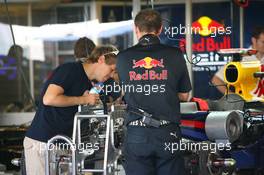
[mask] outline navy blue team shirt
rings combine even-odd
[[[117,69],[121,82],[122,88],[125,92],[125,100],[128,105],[128,108],[133,108],[131,109],[139,108],[143,109],[149,113],[153,114],[153,117],[163,120],[170,121],[174,123],[180,123],[180,101],[177,93],[188,93],[191,89],[191,85],[185,60],[180,49],[162,44],[157,36],[147,34],[140,39],[138,44],[126,50],[119,53],[117,57]],[[126,123],[139,119],[139,117],[131,114],[126,117]]]
[[[64,107],[58,107],[48,106],[43,104],[43,97],[49,85],[52,84],[58,85],[64,89],[64,95],[69,96],[82,96],[85,90],[90,90],[92,87],[91,81],[88,78],[81,63],[79,62],[72,63],[68,63],[61,65],[53,71],[51,76],[45,83],[42,91],[40,100],[37,111],[29,129],[26,134],[27,137],[34,139],[39,141],[46,142],[51,138],[56,135],[60,134],[61,135],[65,135],[70,137],[72,136],[74,116],[78,109],[78,106]]]

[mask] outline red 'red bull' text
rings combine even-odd
[[[157,71],[151,70],[145,70],[145,72],[143,74],[137,73],[134,71],[130,71],[129,73],[130,81],[148,80],[167,80],[168,74],[167,70],[162,70],[162,72],[160,73],[155,72]]]

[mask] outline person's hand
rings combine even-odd
[[[84,98],[84,102],[85,104],[94,105],[98,104],[100,100],[99,94],[90,94],[89,91],[86,90],[83,95],[82,97]]]

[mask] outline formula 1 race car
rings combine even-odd
[[[223,98],[217,101],[205,100],[193,98],[194,103],[186,103],[181,104],[182,114],[181,129],[184,140],[184,147],[186,151],[186,166],[189,171],[189,174],[210,175],[232,174],[234,171],[238,174],[264,174],[264,78],[264,67],[257,61],[252,61],[248,62],[242,61],[242,56],[249,55],[256,52],[254,50],[240,49],[229,49],[227,50],[221,50],[219,54],[225,54],[232,55],[233,60],[225,66],[224,77],[228,90]]]

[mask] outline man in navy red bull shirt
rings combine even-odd
[[[151,9],[147,9],[139,12],[135,18],[135,29],[136,35],[139,41],[136,45],[126,50],[119,53],[117,57],[117,69],[120,80],[120,84],[125,94],[124,98],[128,106],[128,110],[125,122],[127,127],[127,131],[124,143],[124,152],[125,160],[124,167],[127,175],[184,175],[184,162],[180,151],[172,151],[164,146],[170,143],[178,144],[181,138],[181,134],[179,126],[180,120],[180,101],[187,101],[191,85],[186,64],[181,51],[177,48],[161,44],[158,36],[162,30],[162,20],[159,13]]]

